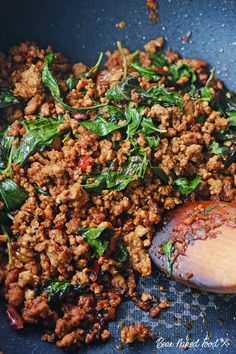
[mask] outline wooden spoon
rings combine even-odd
[[[191,202],[184,204],[168,214],[162,225],[158,229],[154,237],[149,251],[150,255],[154,262],[166,274],[172,262],[172,275],[174,279],[186,285],[208,291],[220,293],[236,293],[236,202],[230,203],[214,201],[200,201],[198,202]],[[163,254],[163,246],[168,242],[171,247],[171,257],[168,262],[167,254]],[[180,251],[177,250],[180,245]]]

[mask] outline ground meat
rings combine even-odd
[[[136,341],[141,342],[143,342],[148,339],[155,339],[156,337],[156,335],[150,332],[149,329],[142,324],[140,324],[136,325],[124,326],[121,330],[121,335],[120,337],[122,342],[126,344],[130,344]]]
[[[109,322],[116,320],[117,309],[123,300],[131,300],[140,309],[149,313],[153,318],[158,317],[161,310],[169,307],[169,301],[160,301],[150,293],[139,294],[137,288],[138,275],[151,276],[152,266],[148,251],[154,232],[164,213],[189,200],[210,199],[228,202],[236,201],[235,175],[236,164],[228,159],[227,154],[215,154],[211,147],[227,132],[227,140],[219,140],[219,146],[230,150],[229,157],[233,160],[235,147],[227,115],[216,109],[219,98],[225,89],[223,83],[215,78],[208,81],[209,89],[214,98],[214,103],[189,91],[191,75],[184,74],[175,82],[172,71],[182,64],[188,65],[197,75],[197,87],[205,84],[210,77],[206,62],[198,59],[181,59],[179,54],[169,49],[163,50],[164,39],[160,37],[146,44],[145,50],[131,53],[126,48],[107,53],[108,59],[105,68],[84,76],[88,69],[83,63],[70,65],[62,54],[56,53],[51,70],[60,89],[61,97],[66,105],[71,105],[72,109],[59,102],[42,83],[42,71],[47,53],[52,52],[52,48],[43,49],[30,42],[22,43],[12,48],[7,55],[0,53],[0,86],[9,88],[20,102],[1,109],[1,133],[6,121],[9,127],[7,138],[14,140],[12,144],[16,150],[29,135],[25,122],[42,118],[58,119],[59,114],[62,121],[53,138],[48,141],[46,136],[30,136],[31,143],[36,145],[23,163],[16,164],[11,150],[7,157],[11,170],[0,176],[1,181],[11,177],[17,185],[27,192],[24,202],[7,214],[13,219],[10,228],[11,243],[7,248],[8,237],[4,232],[0,235],[1,249],[0,284],[8,305],[8,317],[13,328],[20,329],[27,323],[37,324],[46,330],[43,339],[67,350],[74,350],[97,341],[106,341],[110,338]],[[123,90],[114,86],[124,78],[125,56],[128,63],[127,76],[135,76],[140,87],[125,91],[124,99],[108,99],[106,93],[109,88],[122,98]],[[145,325],[132,325],[122,329],[122,341],[126,344],[152,337]],[[195,190],[188,195],[183,195],[173,182],[181,177],[192,180],[197,176],[202,178]],[[143,90],[156,90],[157,85],[169,93],[151,100],[142,97]],[[85,122],[96,123],[97,119],[103,119],[104,131],[100,135],[81,124]],[[157,74],[158,81],[133,69],[131,62],[140,65]],[[67,78],[79,78],[72,90],[67,87]],[[102,104],[107,106],[82,111],[78,108]],[[4,141],[0,136],[0,151],[8,154]],[[153,58],[165,59],[162,66],[154,63]],[[25,144],[21,153],[29,154],[29,146]],[[178,95],[179,107],[170,100]],[[1,199],[0,210],[4,212],[5,204]],[[151,1],[149,5],[154,11],[157,5]],[[39,142],[43,137],[47,141],[45,146]],[[132,109],[129,118],[126,108]],[[165,95],[170,101],[163,102]],[[125,126],[119,130],[117,124]]]
[[[164,42],[164,37],[160,37],[147,43],[144,47],[146,51],[153,54],[155,53],[157,48],[161,48],[163,46]]]
[[[24,299],[24,293],[22,289],[17,285],[14,286],[14,283],[13,283],[8,291],[7,296],[8,302],[14,306],[15,307],[19,306],[23,303]]]
[[[15,83],[14,93],[15,95],[23,98],[28,99],[35,95],[40,89],[41,83],[41,77],[40,73],[35,65],[31,65],[27,70],[23,71],[20,78],[18,82]]]
[[[43,296],[39,296],[32,300],[26,300],[25,303],[25,307],[23,311],[22,316],[25,321],[29,323],[37,323],[40,318],[45,318],[49,316],[50,314],[50,310],[46,300]]]
[[[143,275],[143,276],[147,276],[151,274],[151,261],[149,256],[146,252],[143,246],[142,242],[136,232],[132,232],[127,235],[125,235],[124,239],[130,256],[133,268]]]

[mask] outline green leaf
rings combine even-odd
[[[171,277],[172,276],[173,268],[173,262],[171,258],[171,254],[173,246],[173,243],[169,240],[163,245],[161,247],[164,254],[167,258],[167,275]]]
[[[17,185],[13,180],[9,179],[6,179],[0,182],[0,195],[4,203],[6,208],[10,211],[14,210],[18,208],[25,202],[28,197],[28,193]]]
[[[98,110],[98,114],[105,115],[103,114],[109,115],[108,121],[112,123],[116,124],[120,121],[125,119],[125,114],[123,110],[115,106],[111,105],[106,105],[108,106],[103,107]]]
[[[182,108],[182,101],[180,97],[177,93],[178,92],[169,92],[162,86],[156,86],[151,88],[146,91],[142,89],[138,91],[143,98],[147,100],[152,104],[158,103],[166,107],[170,106],[174,106],[174,105],[179,107]]]
[[[154,176],[160,179],[166,184],[168,183],[169,178],[162,169],[158,166],[154,166],[153,168],[152,166],[152,170],[154,174]]]
[[[138,178],[144,178],[149,162],[147,159],[145,151],[142,149],[138,149],[133,152],[133,155],[129,157],[122,171],[114,171],[110,168],[106,171],[105,171],[100,175],[95,176],[95,181],[90,184],[83,184],[84,189],[97,192],[104,189],[114,189],[120,191],[126,188],[130,182]]]
[[[80,235],[85,237],[87,242],[92,248],[94,252],[94,255],[98,256],[102,256],[105,252],[108,246],[109,241],[108,243],[107,237],[111,234],[111,229],[105,228],[92,228],[88,227],[90,228],[79,228],[78,231]]]
[[[13,142],[15,138],[16,137],[8,135],[10,128],[10,126],[8,126],[1,131],[0,132],[0,173],[3,174],[9,172],[11,168],[12,159],[13,149]]]
[[[228,123],[228,128],[236,127],[236,109],[235,112],[229,112]]]
[[[122,262],[126,262],[129,258],[128,252],[127,249],[124,244],[122,240],[121,241],[120,237],[116,245],[117,250],[113,253],[112,258],[118,261]]]
[[[0,109],[5,108],[9,106],[13,105],[20,102],[19,101],[18,98],[13,95],[11,91],[5,88],[0,88]]]
[[[142,117],[141,116],[136,108],[134,108],[128,107],[125,112],[125,114],[128,126],[127,127],[127,140],[131,140],[130,139],[137,131],[141,122]]]
[[[180,78],[184,77],[188,77],[191,84],[195,83],[197,79],[196,73],[186,64],[183,63],[179,65],[172,65],[169,67],[169,71],[168,74],[173,78],[171,79],[175,82],[179,80]]]
[[[228,147],[222,146],[220,146],[218,142],[214,141],[213,141],[209,147],[210,152],[212,152],[214,154],[218,155],[222,155],[226,154],[230,151]]]
[[[107,91],[105,95],[106,98],[112,101],[130,101],[131,99],[131,94],[132,90],[138,88],[139,86],[139,82],[137,78],[133,76],[129,76],[108,90]]]
[[[160,68],[164,66],[169,66],[166,56],[163,53],[159,52],[158,53],[152,54],[150,54],[150,56],[152,64],[153,65]]]
[[[43,151],[47,146],[51,145],[54,138],[63,134],[64,134],[64,131],[59,131],[58,129],[62,121],[51,118],[40,117],[35,120],[26,120],[22,121],[22,125],[26,128],[26,132],[20,141],[18,146],[13,150],[13,162],[17,164],[22,164],[34,153]]]
[[[151,68],[138,65],[139,64],[133,63],[131,61],[130,66],[132,66],[135,70],[135,71],[139,73],[140,75],[140,76],[148,78],[151,81],[157,82],[159,81],[161,77],[157,72],[157,71]]]
[[[101,52],[98,59],[97,63],[88,71],[86,73],[82,75],[82,77],[77,78],[73,77],[69,78],[66,80],[66,84],[67,86],[70,91],[75,88],[77,84],[81,79],[82,78],[88,78],[92,75],[96,73],[101,63],[103,57],[103,53]]]
[[[141,126],[141,132],[142,132],[146,135],[150,135],[150,134],[158,132],[160,133],[164,133],[167,131],[163,129],[159,129],[156,127],[155,126],[152,119],[147,117],[143,117],[142,119]]]
[[[110,122],[102,116],[98,115],[94,120],[79,122],[79,125],[83,126],[88,129],[101,136],[105,136],[114,131],[122,128],[124,126]]]
[[[53,53],[49,53],[46,57],[42,73],[42,81],[44,85],[45,86],[49,89],[53,97],[67,110],[73,112],[86,112],[90,110],[93,110],[104,106],[107,104],[98,104],[94,106],[88,107],[75,108],[70,106],[65,103],[64,102],[61,96],[60,88],[59,87],[56,80],[53,75],[50,69],[52,63],[54,59],[54,55]]]
[[[146,135],[145,140],[149,146],[149,147],[153,148],[158,146],[160,142],[160,137],[158,136],[147,136]]]
[[[189,181],[187,178],[183,177],[175,180],[174,182],[174,186],[180,190],[180,191],[183,195],[187,195],[193,192],[198,186],[201,180],[201,178],[200,176],[196,176],[192,181]]]
[[[70,281],[66,281],[54,280],[45,279],[41,284],[38,290],[40,294],[45,291],[48,293],[48,302],[52,304],[53,303],[55,304],[62,300],[69,295],[70,296],[77,296],[81,294],[84,289],[80,284],[71,284]]]

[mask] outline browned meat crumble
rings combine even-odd
[[[10,237],[2,228],[0,238],[0,281],[3,293],[8,304],[8,314],[11,325],[18,330],[26,324],[38,324],[44,328],[43,340],[55,343],[58,347],[76,349],[97,341],[107,341],[110,336],[107,323],[115,320],[117,308],[122,301],[130,299],[141,309],[150,313],[151,317],[157,317],[161,310],[169,307],[168,301],[160,301],[151,294],[139,294],[136,285],[137,275],[150,276],[152,272],[152,264],[147,251],[151,243],[155,226],[161,219],[163,213],[188,200],[209,199],[231,202],[236,200],[235,177],[236,162],[226,163],[226,155],[213,153],[210,148],[216,137],[228,128],[229,122],[227,117],[211,103],[210,98],[191,97],[191,79],[199,87],[205,87],[215,100],[224,89],[223,83],[216,78],[209,78],[208,64],[204,60],[182,58],[169,48],[164,61],[161,52],[164,41],[162,37],[148,43],[144,50],[135,55],[125,48],[109,53],[105,68],[86,75],[89,69],[82,63],[71,65],[61,53],[56,53],[50,69],[59,87],[64,104],[46,86],[41,75],[52,47],[43,49],[30,42],[25,42],[11,48],[8,54],[0,53],[0,88],[8,88],[17,99],[15,103],[0,110],[0,134],[6,124],[10,127],[6,137],[13,139],[12,149],[18,149],[22,141],[27,135],[27,122],[34,122],[42,118],[58,122],[58,117],[64,117],[57,129],[57,134],[46,147],[33,151],[22,164],[13,160],[0,176],[0,183],[10,179],[28,195],[22,204],[11,211]],[[128,109],[151,124],[154,130],[149,134],[146,128],[137,128],[132,137],[127,138],[123,129],[117,129],[105,135],[99,134],[79,123],[97,120],[97,109],[79,110],[103,104],[99,109],[99,114],[104,120],[114,124],[122,125]],[[109,187],[110,181],[103,180],[102,188],[88,189],[88,185],[93,184],[97,177],[118,171],[122,173],[130,158],[140,152],[132,168],[137,167],[141,158],[146,163],[144,173],[138,172],[133,176],[128,169],[123,179],[132,177],[125,187]],[[154,337],[143,324],[124,327],[121,332],[121,339],[125,344]],[[128,94],[128,100],[124,97],[115,102],[106,92],[128,77],[138,81],[139,89],[133,88]],[[199,184],[186,195],[173,184],[177,179],[186,178],[191,181],[199,176]],[[165,88],[165,98],[177,101],[171,103],[157,99],[144,99],[142,95],[158,87]],[[103,235],[90,241],[80,228],[100,229]],[[233,155],[233,143],[230,137],[222,143]],[[105,109],[107,104],[121,111],[117,116]],[[120,241],[123,247],[122,259],[115,256]],[[78,79],[75,85],[69,90],[67,80],[72,77]],[[6,206],[1,194],[0,211],[4,213]],[[178,77],[173,79],[173,70],[177,70]],[[163,61],[155,66],[155,58]],[[128,72],[124,74],[125,58]],[[143,75],[143,68],[150,70]],[[184,68],[184,73],[178,74]],[[73,107],[73,112],[67,106]]]

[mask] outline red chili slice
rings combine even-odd
[[[94,161],[94,159],[92,157],[88,156],[83,156],[85,157],[81,157],[78,163],[78,166],[81,170],[81,172],[86,172],[87,168],[88,167],[93,165]]]

